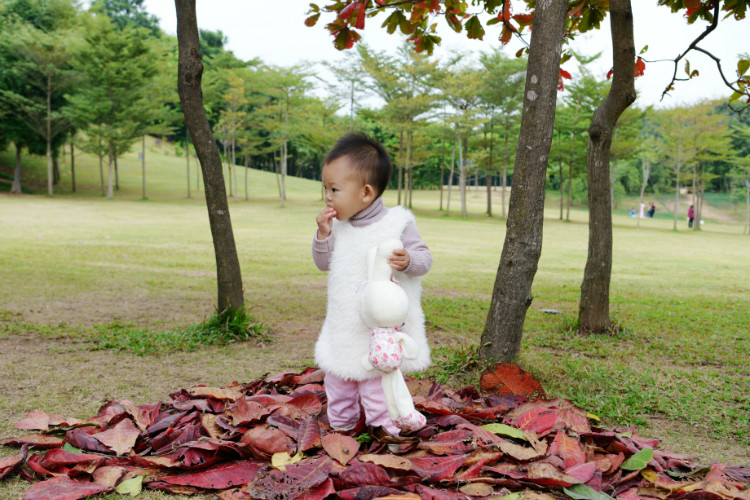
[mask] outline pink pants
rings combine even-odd
[[[385,396],[382,386],[381,377],[359,381],[355,381],[343,379],[326,372],[324,383],[328,404],[327,416],[332,427],[347,429],[354,427],[360,418],[359,402],[365,410],[366,424],[376,427],[381,425],[390,435],[398,435],[400,431],[392,421],[389,415]]]

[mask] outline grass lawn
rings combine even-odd
[[[250,380],[267,372],[298,369],[312,362],[312,345],[324,317],[326,276],[315,268],[309,252],[317,214],[322,207],[319,183],[290,177],[287,182],[288,202],[280,208],[273,174],[249,171],[250,201],[244,201],[243,174],[238,202],[229,201],[247,301],[256,318],[272,326],[271,340],[174,352],[165,350],[143,355],[100,347],[97,337],[115,337],[138,328],[154,333],[200,322],[212,312],[216,293],[213,249],[202,192],[186,198],[185,159],[174,156],[172,146],[149,144],[148,200],[141,200],[140,164],[133,152],[120,161],[120,190],[113,201],[100,197],[97,161],[82,154],[76,161],[79,193],[71,195],[68,165],[63,166],[63,183],[55,197],[0,195],[0,418],[0,436],[19,435],[12,425],[33,408],[88,419],[106,399],[130,399],[138,403],[162,401],[172,392],[195,384],[218,385]],[[587,212],[574,208],[571,223],[557,220],[556,198],[550,197],[544,229],[544,245],[525,327],[520,364],[540,379],[549,396],[567,398],[601,417],[607,426],[635,424],[641,434],[662,439],[665,447],[711,460],[750,464],[750,238],[742,234],[742,223],[708,219],[700,232],[687,231],[683,216],[679,232],[672,231],[672,216],[664,211],[635,229],[635,220],[617,210],[614,216],[614,260],[611,297],[612,314],[623,331],[613,336],[578,336],[573,330],[587,246]],[[439,210],[438,192],[416,192],[413,199],[419,230],[434,254],[434,267],[423,280],[423,299],[435,364],[429,375],[457,384],[474,383],[473,350],[482,331],[504,236],[504,220],[482,216],[486,202],[482,190],[469,192],[469,218],[458,217],[458,194],[453,191],[450,216]],[[27,486],[16,480],[0,482],[0,498],[17,498]],[[33,186],[43,178],[43,159],[34,159],[23,175]],[[13,160],[8,152],[0,155],[0,168],[6,173]],[[395,192],[387,192],[386,205],[395,205]],[[543,313],[542,308],[563,311],[557,315]],[[0,448],[0,457],[13,451]],[[151,492],[144,498],[163,498]]]

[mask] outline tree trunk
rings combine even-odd
[[[107,199],[113,199],[113,160],[112,149],[111,144],[109,148],[108,159],[108,172],[107,195]]]
[[[509,132],[506,128],[505,134],[504,155],[504,160],[502,178],[501,205],[501,214],[503,218],[506,218],[506,199],[507,177],[508,158],[509,136]]]
[[[144,134],[142,137],[142,150],[141,154],[142,168],[142,199],[147,199],[146,192],[146,171],[145,148],[145,140],[146,136]]]
[[[119,177],[118,158],[115,152],[113,156],[114,160],[114,164],[115,182],[115,190],[119,190]]]
[[[403,160],[404,156],[403,151],[403,129],[401,129],[399,135],[399,162],[398,169],[397,192],[397,205],[401,205],[402,188],[403,166]]]
[[[641,216],[642,211],[643,212],[644,200],[643,202],[645,190],[650,174],[650,166],[648,162],[642,159],[642,182],[640,191],[639,206],[639,210],[636,217],[637,223],[637,228],[639,228]]]
[[[491,114],[490,127],[490,137],[489,158],[489,162],[488,169],[486,173],[487,204],[487,215],[492,218],[492,172],[493,162],[492,164],[493,156],[493,145],[492,122],[495,116]]]
[[[461,202],[461,214],[463,217],[467,217],[466,192],[466,183],[465,154],[466,140],[464,136],[463,138],[459,135],[458,141],[459,149],[459,187]]]
[[[72,192],[76,192],[76,184],[75,165],[75,161],[74,144],[72,141],[70,145],[71,147],[70,155],[71,159],[71,168]]]
[[[565,220],[570,222],[570,212],[572,200],[572,191],[573,169],[572,164],[570,162],[568,172],[568,184],[566,206],[566,213]]]
[[[234,191],[234,201],[237,202],[237,194],[238,188],[236,168],[236,151],[235,134],[235,130],[233,125],[232,134],[231,153],[232,163],[232,167],[234,183],[235,188]]]
[[[407,133],[407,140],[406,159],[405,170],[406,174],[405,191],[405,205],[407,208],[411,208],[411,153],[412,137],[412,132],[410,129]]]
[[[100,148],[98,155],[99,159],[100,181],[101,186],[102,196],[106,196],[106,192],[105,185],[103,169],[103,155]]]
[[[448,180],[448,188],[446,209],[447,213],[450,213],[450,204],[452,188],[453,179],[454,175],[456,142],[456,136],[454,132],[452,151],[449,179]]]
[[[678,143],[678,156],[676,172],[675,197],[674,211],[673,218],[673,230],[677,231],[677,224],[679,196],[680,181],[681,165],[681,160],[682,140],[680,139]]]
[[[186,132],[186,159],[187,181],[187,198],[191,198],[191,190],[190,167],[190,143],[189,132]]]
[[[613,45],[613,55],[615,72],[610,92],[594,113],[589,132],[587,156],[589,215],[589,234],[588,255],[581,287],[581,298],[579,310],[579,331],[604,333],[610,331],[609,294],[612,260],[612,204],[609,173],[609,156],[613,130],[620,115],[635,100],[634,77],[635,52],[633,34],[633,21],[630,0],[611,0],[610,5],[610,21]]]
[[[61,175],[58,157],[55,155],[53,155],[53,182],[54,186],[59,184],[61,179]]]
[[[479,356],[484,363],[513,361],[518,355],[526,312],[532,300],[531,289],[541,252],[546,170],[552,137],[555,112],[562,40],[568,4],[567,0],[551,0],[538,3],[535,15],[535,25],[531,37],[524,96],[520,135],[516,154],[514,176],[510,197],[510,204],[502,253],[493,289],[493,293],[484,330],[481,338]]]
[[[48,74],[47,85],[47,106],[46,129],[46,151],[47,171],[48,191],[48,195],[51,196],[54,194],[53,189],[53,174],[52,170],[51,145],[51,80],[51,76]]]
[[[175,0],[177,16],[177,29],[179,52],[178,75],[178,90],[185,117],[185,122],[193,141],[202,169],[208,213],[216,259],[218,288],[217,305],[218,311],[243,309],[244,303],[241,274],[230,217],[223,176],[221,159],[204,110],[201,83],[203,68],[200,50],[195,5],[195,0]]]
[[[245,161],[244,184],[244,189],[245,201],[249,201],[248,186],[248,173],[250,162],[250,155],[246,154],[245,157]]]
[[[444,170],[444,162],[443,147],[444,147],[443,143],[443,139],[441,137],[441,145],[440,168],[440,211],[444,210],[443,209],[443,200]]]
[[[16,156],[14,172],[14,178],[12,184],[10,194],[22,194],[21,181],[21,154],[22,146],[16,142],[15,145],[16,152]]]

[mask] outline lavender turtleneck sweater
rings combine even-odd
[[[432,257],[428,247],[422,239],[415,225],[411,222],[406,225],[401,236],[401,240],[410,257],[410,263],[403,272],[411,276],[422,276],[428,272],[432,263]],[[380,197],[367,208],[351,217],[348,221],[355,227],[363,227],[376,222],[386,215],[388,210]],[[328,238],[322,240],[318,239],[317,229],[312,244],[313,259],[316,265],[321,271],[328,271],[331,252],[333,251],[335,237],[331,234]]]

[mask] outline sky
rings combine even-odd
[[[298,63],[341,60],[345,55],[333,47],[333,40],[324,26],[328,22],[323,16],[316,26],[309,28],[304,25],[310,0],[196,0],[198,28],[222,31],[227,39],[226,48],[243,60],[258,58],[271,65],[288,67]],[[647,64],[645,75],[636,79],[639,106],[667,107],[689,105],[707,98],[725,98],[731,93],[722,82],[714,61],[704,54],[694,52],[687,57],[692,69],[699,69],[700,75],[687,82],[677,82],[676,89],[662,99],[662,93],[671,79],[674,68],[673,60],[705,29],[705,24],[688,25],[684,17],[656,4],[656,0],[631,0],[634,11],[634,33],[636,53],[649,46],[643,58],[650,61],[669,60],[669,62],[652,62]],[[718,28],[698,45],[720,58],[724,73],[730,81],[736,77],[736,64],[740,54],[750,53],[750,16],[738,22],[732,18],[720,19]],[[500,46],[498,26],[486,27],[486,34],[483,41],[467,39],[465,32],[458,34],[449,29],[444,20],[438,19],[438,34],[444,38],[441,46],[436,48],[433,55],[439,58],[457,50],[470,56]],[[578,37],[573,48],[579,53],[590,56],[602,51],[602,56],[589,67],[595,75],[603,78],[612,65],[609,25],[605,20],[600,30]],[[388,34],[380,25],[386,15],[368,19],[362,38],[371,48],[392,52],[403,42],[400,36]],[[144,0],[145,8],[160,19],[160,26],[167,34],[176,35],[176,14],[173,0]],[[505,52],[511,57],[522,45],[514,39]],[[562,66],[576,78],[576,65],[570,61]],[[678,77],[684,76],[684,59],[678,67]],[[520,10],[523,2],[516,0],[511,4]],[[327,0],[318,0],[318,5],[325,5]]]

